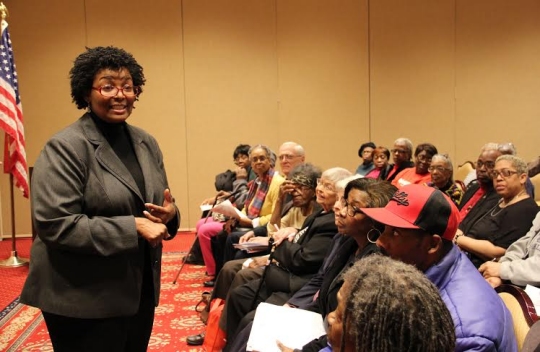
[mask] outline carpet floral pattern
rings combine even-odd
[[[181,351],[197,352],[203,349],[186,345],[186,336],[201,332],[204,326],[195,310],[195,306],[201,297],[201,293],[205,290],[201,283],[205,280],[204,266],[186,265],[184,266],[176,284],[172,283],[181,265],[181,260],[185,253],[175,252],[163,254],[161,297],[159,306],[156,310],[154,326],[148,351],[160,351],[164,352]],[[19,351],[23,352],[38,351],[53,351],[45,324],[39,310],[19,303],[17,298],[0,313],[0,351]]]

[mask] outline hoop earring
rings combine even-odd
[[[374,244],[376,243],[377,239],[381,236],[381,232],[377,229],[375,228],[371,228],[366,235],[367,240],[371,243]],[[375,239],[373,240],[370,235],[373,232],[371,231],[375,231],[376,235]]]

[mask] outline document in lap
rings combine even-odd
[[[320,314],[301,309],[279,306],[266,303],[261,303],[257,308],[250,336],[247,345],[247,351],[273,352],[280,352],[276,341],[279,340],[286,346],[293,349],[300,349],[309,342],[326,334],[324,327],[322,316]]]
[[[227,200],[214,206],[212,209],[213,212],[222,214],[226,216],[238,219],[243,218],[247,218],[246,214],[243,213],[234,206],[232,204],[229,200]]]

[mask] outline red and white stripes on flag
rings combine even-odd
[[[1,25],[0,58],[0,128],[5,131],[4,156],[4,172],[13,174],[15,186],[19,188],[23,193],[24,197],[28,198],[29,194],[29,185],[28,181],[23,119],[22,107],[18,89],[18,81],[7,21],[2,20]]]

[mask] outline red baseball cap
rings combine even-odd
[[[396,191],[389,203],[383,208],[360,208],[364,213],[371,218],[383,224],[398,228],[413,229],[421,229],[430,233],[439,235],[444,238],[451,240],[453,239],[459,223],[459,211],[453,202],[442,192],[434,188],[422,185],[413,184],[409,184]]]

